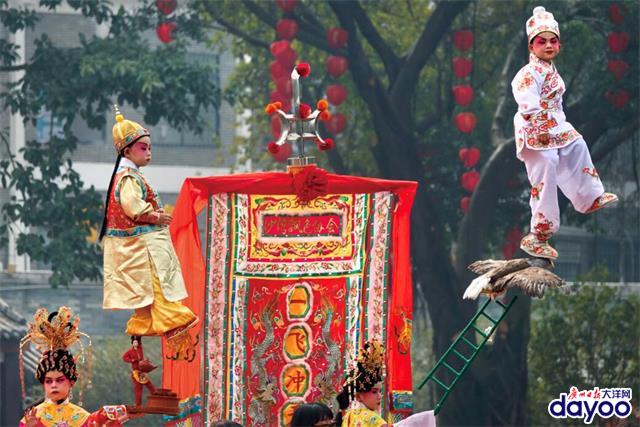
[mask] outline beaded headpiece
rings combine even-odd
[[[36,371],[36,378],[42,383],[47,372],[54,371],[61,371],[70,381],[74,382],[79,378],[76,361],[86,365],[87,386],[91,386],[91,340],[88,335],[78,330],[80,319],[78,315],[74,315],[69,307],[61,306],[57,312],[48,313],[46,308],[38,309],[28,327],[27,333],[20,341],[20,357],[19,364],[23,399],[25,399],[23,348],[30,343],[39,351],[43,353]],[[69,348],[77,343],[80,347],[80,355],[76,358],[69,352]],[[81,340],[83,336],[89,341],[86,351]],[[80,400],[82,400],[83,385],[81,381],[80,390]]]
[[[385,355],[383,346],[378,340],[372,340],[365,342],[358,357],[357,357],[355,366],[350,370],[343,384],[343,389],[348,390],[352,400],[356,392],[362,392],[370,390],[376,384],[382,381],[385,362]]]

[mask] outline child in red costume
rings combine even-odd
[[[138,406],[142,406],[142,397],[143,387],[146,387],[149,393],[155,392],[155,388],[145,371],[140,369],[140,362],[144,361],[144,353],[141,341],[141,337],[137,336],[132,336],[131,339],[132,347],[122,355],[123,362],[124,361],[131,364],[132,371],[131,376],[134,387],[135,405]]]

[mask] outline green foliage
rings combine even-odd
[[[79,36],[75,47],[58,47],[44,34],[34,42],[34,52],[30,58],[17,58],[15,45],[0,39],[0,59],[7,68],[0,71],[25,70],[19,81],[6,84],[0,92],[0,104],[3,111],[21,114],[25,122],[35,124],[37,117],[44,112],[51,113],[51,121],[63,123],[64,135],[50,135],[48,142],[27,141],[20,153],[11,153],[6,134],[2,133],[2,141],[9,154],[0,164],[0,177],[5,188],[13,189],[12,198],[1,208],[4,224],[0,230],[6,244],[7,228],[12,226],[17,236],[17,249],[20,254],[27,253],[32,259],[50,264],[53,271],[50,282],[54,286],[67,285],[74,279],[98,279],[100,272],[100,250],[89,237],[99,226],[102,218],[100,198],[94,188],[86,188],[70,162],[70,155],[76,148],[76,139],[70,129],[75,119],[83,119],[91,129],[105,128],[113,102],[126,103],[142,110],[146,124],[153,125],[163,118],[173,127],[202,131],[205,126],[202,112],[219,103],[219,90],[211,77],[213,71],[210,65],[189,61],[186,54],[189,45],[203,37],[201,21],[190,9],[176,14],[177,29],[175,42],[155,48],[150,46],[142,33],[162,19],[153,2],[142,2],[136,10],[113,9],[110,2],[103,0],[71,0],[67,3],[84,16],[109,26],[109,33],[105,38]],[[5,1],[0,1],[0,20],[10,32],[37,25],[37,14],[28,8],[11,9]],[[40,5],[54,10],[62,2],[41,0]]]
[[[577,284],[577,289],[570,297],[559,292],[548,293],[543,300],[534,301],[532,310],[531,335],[528,354],[529,374],[529,407],[533,425],[552,425],[554,420],[547,414],[547,404],[562,392],[567,393],[571,385],[581,389],[628,387],[636,391],[640,386],[638,371],[640,367],[640,296],[629,288],[618,289],[591,282],[608,276],[607,268],[598,267],[583,279],[593,284]],[[581,419],[570,425],[582,425]],[[635,396],[633,406],[637,408],[637,397]],[[562,421],[562,425],[569,423],[568,419]]]
[[[491,126],[498,102],[517,69],[512,70],[505,76],[500,75],[506,58],[515,42],[517,68],[528,62],[523,25],[537,3],[529,1],[508,2],[489,0],[474,3],[454,21],[445,37],[438,45],[432,58],[421,70],[417,87],[405,98],[410,107],[412,131],[417,153],[422,159],[426,188],[433,200],[437,200],[442,223],[436,225],[445,231],[448,243],[455,239],[462,215],[458,200],[467,194],[459,184],[460,175],[466,170],[458,159],[458,149],[475,144],[481,151],[480,169],[492,153]],[[622,83],[615,83],[606,68],[607,34],[614,29],[608,19],[608,3],[593,1],[554,2],[550,7],[562,27],[563,50],[556,63],[568,87],[564,105],[577,104],[569,120],[581,131],[590,121],[606,119],[613,128],[631,120],[638,109],[633,99],[623,111],[614,111],[608,102],[592,102],[603,99],[604,92],[619,85],[635,93],[637,82],[632,80],[638,67],[633,45],[623,57],[631,67]],[[261,111],[274,87],[270,82],[268,43],[276,38],[274,25],[283,15],[273,2],[255,2],[251,7],[230,0],[211,2],[202,0],[195,3],[207,25],[232,29],[231,45],[235,54],[246,59],[237,68],[223,95],[236,106],[238,112],[251,111],[248,122],[252,135],[239,143],[245,146],[244,153],[261,167],[273,168],[273,160],[265,149],[271,133],[269,118]],[[347,87],[349,95],[345,103],[334,109],[348,117],[347,131],[336,138],[336,150],[342,158],[346,173],[381,176],[389,157],[376,158],[374,154],[380,141],[370,111],[355,83],[361,77],[348,72],[336,81],[325,74],[324,63],[330,54],[346,55],[348,52],[328,52],[321,48],[322,40],[314,41],[316,29],[322,35],[325,29],[342,26],[328,2],[304,2],[291,14],[300,24],[299,34],[304,32],[308,38],[298,37],[292,42],[300,61],[310,62],[312,69],[311,78],[302,82],[307,92],[304,102],[314,102],[328,84],[339,83]],[[432,2],[365,1],[360,3],[369,20],[403,65],[436,5]],[[501,248],[505,230],[515,225],[525,225],[529,213],[528,202],[529,196],[524,167],[499,199],[489,243],[490,247]],[[360,30],[354,35],[362,45],[368,62],[389,93],[393,90],[392,82],[372,42],[368,42]],[[467,109],[456,106],[451,95],[452,85],[470,83],[475,91],[475,99]],[[472,135],[462,135],[453,125],[453,116],[462,111],[473,111],[479,120]],[[452,32],[463,28],[471,29],[475,36],[474,46],[468,54],[457,51],[452,44]],[[468,82],[454,78],[450,61],[456,56],[469,56],[473,62],[473,72]],[[512,135],[512,115],[517,107],[509,92],[505,116],[497,124],[508,138]],[[626,1],[628,17],[623,27],[635,41],[638,6]],[[322,153],[319,157],[322,167],[336,167]],[[210,43],[219,45],[220,39],[215,37]]]

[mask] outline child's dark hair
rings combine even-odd
[[[234,421],[226,420],[221,420],[212,425],[212,427],[243,427],[242,425]]]
[[[130,338],[131,343],[132,345],[134,341],[137,341],[140,346],[142,340],[141,336],[137,335],[132,335]]]
[[[317,402],[319,403],[307,403],[297,406],[293,414],[289,427],[297,427],[312,426],[321,421],[328,421],[333,419],[333,414],[331,410],[327,405]]]

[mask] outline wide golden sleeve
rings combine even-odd
[[[132,219],[137,221],[140,216],[153,211],[153,206],[148,202],[143,199],[143,192],[139,182],[133,176],[124,176],[119,183],[120,203],[126,215]]]

